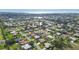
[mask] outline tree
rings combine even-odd
[[[0,18],[0,24],[1,32],[3,36],[3,39],[7,40],[6,39],[4,27],[4,24],[2,20]]]

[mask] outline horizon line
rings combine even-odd
[[[0,9],[0,12],[6,12],[19,13],[31,13],[35,14],[48,13],[79,13],[79,9]]]

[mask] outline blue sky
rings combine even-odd
[[[0,9],[0,12],[11,12],[24,13],[79,13],[79,9]]]

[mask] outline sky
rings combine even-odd
[[[79,9],[0,9],[0,12],[10,12],[23,13],[79,13]]]

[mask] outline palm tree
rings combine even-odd
[[[3,21],[5,20],[0,19],[0,27],[3,38],[6,42],[7,39],[5,33],[5,27]],[[8,46],[5,42],[4,48],[10,49],[9,48],[9,44]]]
[[[0,24],[1,32],[3,36],[3,39],[7,40],[6,39],[5,34],[4,25],[3,21],[0,19]]]

